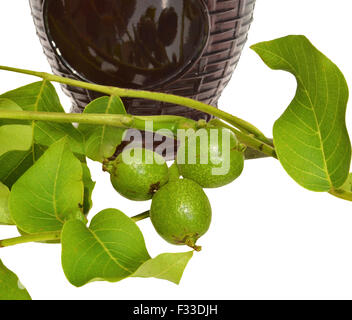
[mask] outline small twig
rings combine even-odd
[[[144,212],[131,218],[134,222],[136,222],[146,219],[150,217],[150,211],[145,211],[147,212]]]

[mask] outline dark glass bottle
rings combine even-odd
[[[164,92],[189,97],[215,106],[224,88],[230,79],[240,57],[252,19],[255,0],[29,0],[38,34],[46,55],[55,74],[102,84]],[[208,115],[179,106],[164,103],[138,99],[124,99],[127,111],[132,114],[143,115],[152,115],[167,114],[180,115],[195,119],[209,119]],[[64,90],[72,99],[74,112],[81,112],[86,104],[100,95],[83,89],[64,86]]]

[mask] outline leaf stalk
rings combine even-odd
[[[352,201],[352,192],[350,192],[340,189],[335,189],[328,192],[330,193],[330,194],[338,198],[349,201]]]

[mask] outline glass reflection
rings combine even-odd
[[[207,13],[201,1],[197,0],[46,0],[46,26],[51,42],[64,61],[83,78],[90,81],[108,85],[116,85],[133,88],[152,87],[176,76],[200,56],[206,44],[209,30]]]

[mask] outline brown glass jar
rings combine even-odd
[[[42,46],[54,73],[59,75],[102,84],[164,92],[189,97],[215,106],[223,90],[229,81],[240,57],[252,19],[255,0],[75,0],[30,0],[33,17]],[[210,118],[206,114],[183,107],[164,103],[138,99],[124,99],[127,111],[132,114],[141,115],[152,115],[169,114],[185,116],[197,120]],[[64,86],[65,93],[71,97],[73,103],[72,112],[81,112],[87,103],[100,95],[83,89]]]

